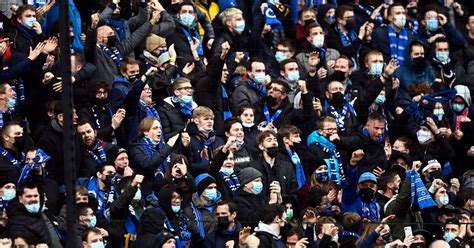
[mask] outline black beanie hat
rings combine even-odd
[[[207,173],[204,173],[199,175],[195,178],[195,182],[197,190],[198,195],[200,196],[208,186],[212,183],[216,183],[216,181],[214,177]]]

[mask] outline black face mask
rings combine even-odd
[[[284,237],[286,237],[289,230],[290,230],[291,226],[287,223],[284,223],[286,224],[282,227],[280,227],[280,235]]]
[[[425,58],[423,57],[415,57],[417,58],[413,58],[413,65],[415,69],[416,70],[420,71],[424,69],[426,64]]]
[[[108,39],[106,45],[107,43],[107,46],[111,47],[115,47],[118,40],[117,39],[116,35],[110,35],[112,36],[108,36],[107,39]]]
[[[21,137],[15,137],[15,140],[13,145],[20,150],[23,150],[24,148],[24,136],[19,136]]]
[[[373,198],[375,194],[375,191],[369,188],[363,188],[359,190],[359,195],[361,198],[361,200],[367,203],[370,203]]]
[[[108,103],[108,99],[107,98],[103,99],[101,99],[95,98],[95,104],[98,106],[104,106]]]
[[[390,233],[388,233],[382,236],[383,240],[387,242],[388,243],[392,242],[392,238]]]
[[[228,218],[228,216],[220,216],[222,217],[217,217],[218,226],[222,229],[227,229],[231,223]]]
[[[273,107],[277,105],[278,104],[277,99],[271,96],[266,96],[265,98],[265,102],[271,107]]]
[[[333,74],[332,75],[332,79],[336,81],[341,82],[345,81],[346,77],[346,72],[341,71],[339,70],[335,70]]]
[[[439,170],[435,170],[437,171],[433,171],[429,173],[431,181],[433,181],[435,179],[443,179],[443,175],[441,171]]]
[[[267,148],[267,153],[269,157],[273,158],[277,157],[278,153],[278,147],[270,147],[272,148]]]
[[[139,74],[134,74],[136,75],[130,75],[128,81],[133,83],[134,82],[138,79]]]
[[[425,248],[425,244],[423,243],[414,243],[409,247],[414,248]]]
[[[307,27],[311,24],[316,22],[315,21],[314,19],[309,19],[304,21],[304,26]]]
[[[106,177],[104,181],[102,182],[108,187],[110,187],[112,184],[112,179],[116,176],[113,174],[109,174],[111,175],[106,175]]]
[[[126,168],[118,167],[116,169],[117,174],[122,175],[124,174],[124,169]]]
[[[294,141],[293,145],[290,146],[291,150],[294,151],[302,151],[304,149],[304,145],[300,142],[301,143],[295,143]]]
[[[353,19],[348,19],[350,20],[346,20],[345,28],[349,30],[352,30],[350,29],[354,28],[355,24],[355,20]]]
[[[407,8],[407,12],[408,16],[410,16],[412,18],[416,18],[418,13],[418,11],[417,7],[409,7],[411,8]]]
[[[333,106],[338,107],[342,106],[344,102],[344,96],[341,92],[337,92],[332,94],[332,99],[331,97],[330,102]]]

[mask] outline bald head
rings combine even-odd
[[[106,44],[108,40],[107,38],[108,36],[112,36],[115,34],[113,29],[109,26],[108,25],[104,25],[97,28],[97,43],[103,45],[105,45]]]
[[[446,241],[442,240],[437,240],[433,242],[432,242],[429,247],[432,248],[450,248],[450,246]]]

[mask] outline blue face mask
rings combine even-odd
[[[237,21],[236,20],[235,25],[234,29],[239,33],[242,33],[244,31],[245,27],[245,21],[241,20],[242,21]]]
[[[439,28],[439,24],[438,19],[434,18],[431,18],[427,20],[427,29],[430,31],[435,31]]]
[[[288,81],[295,81],[299,80],[300,77],[299,72],[299,71],[292,71],[288,73],[288,78],[287,76]]]
[[[445,114],[443,109],[434,109],[433,114],[433,115],[437,117],[439,121],[442,120],[442,119],[444,115]]]
[[[92,216],[92,218],[91,216],[89,220],[88,227],[89,227],[91,228],[96,226],[97,222],[97,220],[96,216]]]
[[[255,73],[254,76],[254,80],[258,83],[263,84],[265,80],[265,73]]]
[[[4,190],[4,191],[2,199],[8,201],[13,200],[11,199],[15,198],[16,194],[16,190],[14,189],[8,189]]]
[[[213,188],[215,189],[207,189],[204,191],[204,195],[208,200],[212,202],[216,200],[217,196],[217,189]]]
[[[384,95],[380,95],[375,99],[375,103],[378,105],[380,105],[384,104],[385,100],[386,102],[386,97]]]
[[[141,200],[142,196],[142,193],[140,189],[138,189],[134,196],[133,200]]]
[[[383,70],[383,65],[384,67],[383,63],[373,63],[370,67],[369,73],[368,73],[369,75],[378,76],[382,74]]]
[[[439,199],[440,203],[444,206],[448,205],[449,203],[449,197],[447,196],[441,196]]]
[[[457,103],[453,103],[452,106],[454,112],[459,113],[463,111],[465,107],[465,105],[463,104]]]
[[[34,23],[38,21],[37,20],[35,17],[29,17],[28,19],[27,17],[23,24],[26,27],[30,29],[32,29]]]
[[[178,213],[179,212],[181,208],[179,204],[178,206],[172,205],[171,208],[173,212],[174,213]]]
[[[317,179],[317,180],[319,183],[323,183],[327,181],[328,181],[328,173],[327,171],[325,172],[320,172],[316,173]]]
[[[251,190],[253,194],[258,195],[262,192],[263,188],[263,183],[261,182],[253,182],[253,185]]]
[[[193,97],[191,96],[185,95],[183,96],[182,96],[181,100],[182,102],[187,104],[192,103],[193,99]]]
[[[449,52],[436,52],[435,57],[436,55],[436,57],[440,62],[444,62],[448,61],[449,57]]]
[[[450,242],[452,240],[456,238],[456,234],[452,232],[448,232],[444,234],[443,238],[446,242]]]
[[[26,210],[29,212],[34,214],[39,213],[40,209],[40,203],[34,203],[36,204],[25,205]]]
[[[14,110],[14,109],[16,105],[16,98],[11,98],[7,100],[6,105],[9,110]]]
[[[180,19],[182,24],[189,27],[193,24],[194,20],[194,16],[190,14],[186,13],[182,14],[180,14]]]
[[[326,20],[327,20],[329,24],[333,24],[336,20],[336,19],[335,15],[328,15],[330,16],[326,16]]]
[[[280,63],[284,60],[287,59],[286,54],[284,53],[285,52],[277,51],[275,55],[275,58],[279,64]]]
[[[223,167],[220,169],[220,173],[221,171],[224,175],[228,176],[231,175],[234,171],[234,169],[232,168],[227,167]]]
[[[103,248],[105,247],[103,242],[96,242],[91,244],[91,248]]]

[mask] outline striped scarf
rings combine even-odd
[[[202,149],[200,156],[203,162],[208,162],[212,160],[212,153],[213,147],[212,149],[212,144],[215,140],[215,135],[211,135],[211,133],[207,138],[204,134],[200,133],[197,135],[195,135],[195,138],[200,141]]]
[[[415,203],[422,209],[433,206],[436,206],[436,204],[420,178],[420,175],[414,168],[406,173],[406,176],[410,178],[411,186],[411,202],[412,206]]]
[[[51,158],[50,156],[45,153],[42,149],[37,149],[35,159],[34,157],[33,162],[32,162],[24,166],[21,172],[20,176],[18,180],[18,184],[19,186],[23,184],[27,181],[30,176],[30,174],[33,170],[37,174],[42,175],[44,180],[46,176],[46,172],[42,165],[44,163],[48,162]]]
[[[398,39],[396,34],[392,26],[388,24],[388,31],[390,46],[391,54],[391,58],[393,59],[397,59],[399,64],[402,65],[405,63],[405,52],[408,42],[408,34],[406,29],[404,28],[401,29]]]
[[[350,102],[346,102],[343,107],[341,112],[338,112],[336,108],[328,103],[329,102],[325,101],[324,108],[325,112],[329,112],[330,115],[336,119],[336,124],[339,130],[340,131],[344,132],[345,131],[345,127],[344,120],[349,111],[352,115],[356,115],[356,114],[355,110]]]
[[[335,29],[338,34],[339,34],[342,45],[345,47],[350,46],[353,41],[357,39],[357,36],[354,30],[353,29],[348,31],[347,33],[343,32],[336,24]]]
[[[359,4],[354,5],[362,11],[366,13],[369,17],[371,16],[373,11],[374,11],[375,7],[371,6],[370,6],[367,8],[366,8]],[[383,17],[381,13],[383,11],[380,11],[377,15],[375,19],[375,20],[378,24],[382,24],[383,20]]]
[[[192,112],[193,108],[192,107],[192,103],[185,103],[179,100],[176,96],[172,96],[171,100],[175,103],[179,103],[181,107],[180,111],[181,111],[182,115],[183,113],[186,117],[190,117],[192,116]]]
[[[265,87],[261,84],[254,81],[253,79],[249,78],[247,80],[249,87],[251,87],[253,89],[257,90],[258,94],[262,97],[265,97],[267,95],[267,91]]]
[[[107,159],[106,160],[106,155],[103,147],[100,141],[96,141],[96,143],[92,149],[86,149],[86,151],[94,160],[98,165],[106,163]],[[94,151],[97,151],[99,155],[98,157]]]
[[[108,47],[101,44],[97,44],[97,47],[106,53],[114,62],[117,66],[117,67],[119,66],[121,61],[122,61],[122,56],[117,48],[113,47],[110,50]]]
[[[335,181],[338,185],[342,185],[345,180],[345,176],[343,168],[343,163],[340,154],[335,145],[323,136],[319,135],[318,131],[314,131],[313,133],[308,136],[307,142],[308,146],[314,143],[316,145],[324,152],[328,154],[329,158],[324,160],[328,168],[328,175],[330,180]]]
[[[155,145],[150,138],[145,137],[139,140],[140,144],[142,144],[143,148],[144,148],[145,152],[147,155],[147,157],[152,157],[153,155],[157,150],[157,148],[161,147],[161,142],[163,141],[160,141],[160,143]]]
[[[219,172],[220,175],[228,186],[231,191],[231,196],[234,196],[237,191],[240,187],[240,182],[238,178],[235,173],[228,175],[223,174],[225,173]]]

